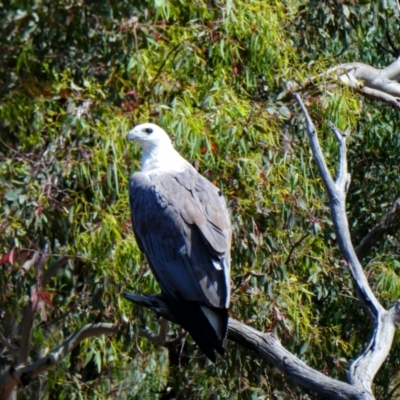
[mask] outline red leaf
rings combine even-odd
[[[46,291],[42,291],[41,294],[41,300],[46,304],[51,307],[53,307],[53,304],[51,300],[51,292]]]
[[[10,252],[10,253],[3,255],[0,260],[0,265],[6,264],[8,262],[12,265],[14,265],[14,256],[15,250],[16,248],[14,247]]]
[[[9,254],[5,254],[1,257],[0,261],[0,265],[6,264],[9,260]]]

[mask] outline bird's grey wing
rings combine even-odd
[[[213,252],[220,255],[229,254],[231,243],[231,229],[230,220],[224,198],[221,191],[205,178],[192,169],[188,169],[176,176],[177,181],[188,190],[192,196],[192,201],[185,202],[185,213],[182,214],[187,223],[195,223],[198,227]]]
[[[231,229],[229,216],[222,193],[212,184],[193,169],[188,169],[175,175],[175,179],[160,179],[159,187],[180,215],[191,231],[190,251],[190,259],[203,292],[212,305],[219,307],[228,307],[230,295],[230,257]]]
[[[146,175],[139,172],[132,175],[130,182],[130,199],[132,222],[138,245],[145,254],[152,270],[162,290],[168,296],[185,298],[183,299],[208,303],[204,295],[196,274],[196,268],[192,265],[192,261],[189,253],[196,233],[182,219],[176,206],[181,206],[180,201],[167,200],[166,195],[173,196],[160,189],[160,185],[152,183]]]
[[[210,216],[214,212],[210,205],[204,206],[199,199],[207,199],[201,192],[204,191],[204,182],[197,183],[199,190],[195,187],[190,189],[180,183],[185,178],[162,174],[152,181],[144,174],[135,172],[130,181],[130,198],[132,218],[134,229],[139,245],[147,257],[152,270],[164,293],[170,296],[180,296],[187,300],[197,301],[212,307],[227,307],[229,300],[229,260],[230,226],[225,234],[226,238],[226,251],[222,253],[222,247],[208,240],[206,235],[201,231],[206,229],[207,224],[211,227],[216,224],[211,219],[208,223],[207,210],[211,207]],[[193,178],[199,179],[199,174]]]

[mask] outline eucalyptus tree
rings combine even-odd
[[[154,398],[155,394],[185,398],[294,398],[306,392],[327,399],[327,388],[329,396],[396,398],[399,381],[398,337],[393,338],[400,287],[399,232],[400,152],[398,100],[399,12],[397,1],[348,2],[320,1],[192,1],[92,2],[36,0],[31,2],[15,0],[1,4],[0,133],[1,240],[0,309],[0,397],[39,398]],[[210,365],[177,325],[170,325],[165,349],[152,346],[159,327],[157,314],[142,307],[133,307],[122,295],[125,291],[144,296],[158,293],[158,287],[138,249],[131,231],[127,191],[128,176],[139,167],[139,153],[128,145],[124,137],[133,124],[151,120],[169,129],[180,153],[227,195],[233,227],[231,323],[226,355]],[[304,122],[304,113],[311,137],[316,125],[323,154],[314,151],[319,167],[315,166]],[[150,306],[164,312],[158,298],[138,296],[137,301],[153,300]],[[303,114],[293,93],[303,100]],[[346,177],[346,153],[351,182]],[[336,184],[331,177],[340,166]],[[340,199],[340,209],[334,209],[335,198]],[[328,167],[321,170],[322,155]],[[349,245],[349,231],[356,249]],[[342,210],[347,193],[346,213]]]

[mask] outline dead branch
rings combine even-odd
[[[298,84],[293,82],[289,82],[287,91],[291,92],[303,90],[310,86],[321,85],[323,86],[340,83],[345,85],[365,96],[372,99],[382,101],[390,105],[400,111],[400,75],[400,57],[390,65],[382,69],[378,69],[366,64],[356,62],[352,63],[344,63],[329,69],[323,73],[309,78]]]
[[[103,335],[113,336],[117,335],[126,324],[125,322],[115,324],[107,323],[100,323],[88,324],[78,330],[66,339],[60,346],[53,350],[44,357],[32,363],[26,365],[22,364],[14,368],[12,367],[7,371],[0,375],[0,399],[7,399],[14,387],[20,384],[27,385],[33,379],[58,364],[82,341],[91,337],[97,337]]]
[[[366,398],[374,398],[372,392],[372,384],[375,376],[391,349],[397,321],[400,313],[398,303],[388,311],[384,309],[373,293],[368,283],[366,276],[353,247],[346,214],[345,201],[350,180],[350,176],[347,171],[346,148],[346,140],[349,135],[349,131],[342,132],[331,124],[331,127],[339,144],[339,167],[335,182],[331,177],[321,150],[315,126],[312,122],[307,110],[299,95],[294,93],[296,99],[302,110],[306,120],[306,127],[313,154],[329,198],[331,213],[339,247],[346,260],[356,288],[356,294],[362,306],[372,318],[374,326],[374,333],[369,343],[364,351],[352,364],[349,371],[349,378],[351,383],[360,390],[364,391]]]
[[[317,393],[324,399],[350,400],[363,399],[363,391],[347,383],[333,379],[308,366],[303,362],[284,348],[277,337],[274,332],[262,333],[250,327],[243,323],[230,318],[228,329],[228,339],[232,340],[245,347],[257,353],[261,358],[265,359],[282,372],[291,380],[303,389]],[[173,322],[173,318],[169,311],[167,306],[163,301],[161,296],[150,295],[144,296],[124,293],[124,297],[139,306],[148,308],[167,319]]]
[[[312,122],[307,110],[299,95],[296,92],[294,95],[300,106],[306,119],[306,127],[308,134],[312,151],[320,174],[329,197],[332,217],[340,249],[349,265],[349,269],[357,288],[357,294],[360,302],[368,313],[375,318],[384,310],[369,286],[366,276],[353,248],[347,218],[345,211],[345,200],[350,178],[347,172],[346,149],[346,140],[349,134],[343,133],[342,135],[336,127],[334,131],[336,137],[339,142],[339,166],[336,180],[334,181],[326,164],[319,142],[315,126]]]

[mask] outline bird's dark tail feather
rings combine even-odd
[[[207,313],[208,317],[202,310],[205,306],[198,303],[171,297],[163,296],[172,314],[183,328],[189,332],[194,340],[200,348],[211,361],[215,362],[216,358],[215,351],[224,356],[225,350],[223,347],[227,332],[228,322],[228,310],[224,308],[214,308],[208,307]],[[219,335],[214,327],[216,320],[220,326]],[[213,315],[214,321],[210,321],[210,315]]]

